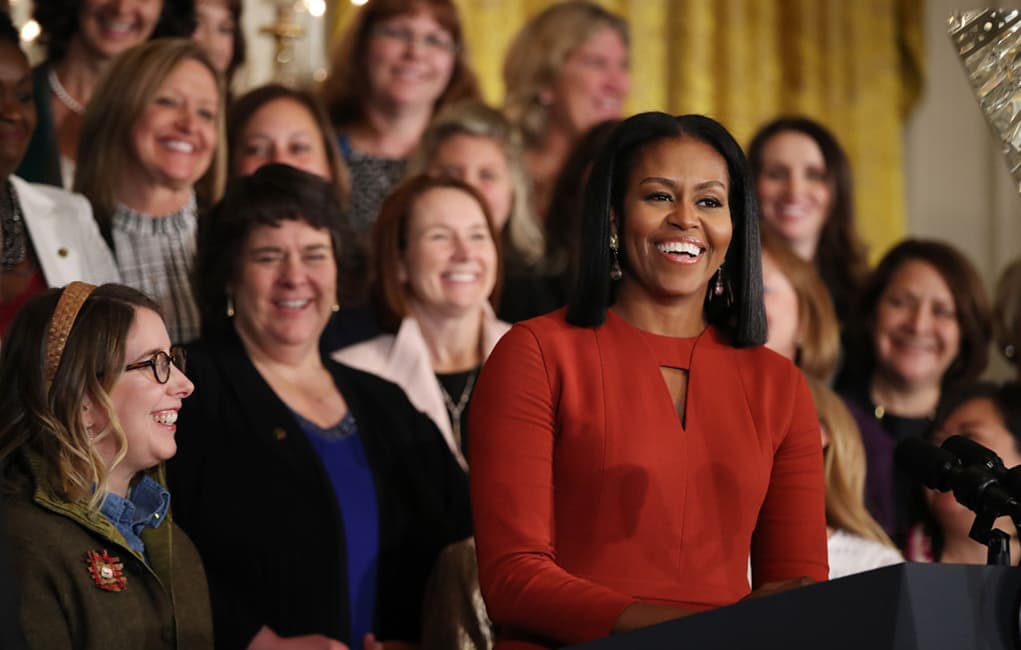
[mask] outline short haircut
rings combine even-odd
[[[504,61],[503,75],[505,89],[504,112],[523,132],[526,146],[533,147],[545,136],[548,120],[549,108],[540,100],[540,95],[556,81],[564,64],[571,54],[597,32],[608,28],[616,31],[625,44],[629,44],[628,25],[622,18],[587,0],[571,0],[552,5],[534,16],[522,27],[507,50]]]
[[[425,11],[446,31],[450,34],[457,49],[449,83],[436,102],[434,110],[463,99],[479,97],[477,80],[468,63],[462,26],[456,6],[451,0],[372,0],[359,9],[338,43],[332,59],[330,74],[322,84],[321,95],[333,123],[337,128],[360,122],[365,118],[363,104],[370,95],[369,73],[365,61],[369,41],[378,23],[395,17]]]
[[[981,399],[989,400],[994,406],[1011,436],[1016,450],[1021,454],[1021,383],[1009,381],[1002,384],[990,382],[974,382],[963,384],[945,393],[941,398],[932,430],[934,432],[942,428],[953,412],[969,402]]]
[[[792,287],[797,297],[800,342],[796,362],[805,374],[824,382],[831,378],[836,368],[840,354],[840,329],[830,294],[813,264],[794,253],[780,237],[768,229],[763,229],[762,234],[762,250],[764,255],[768,254]]]
[[[763,344],[767,337],[761,271],[761,253],[756,200],[746,159],[740,147],[726,129],[713,119],[699,115],[674,116],[664,113],[650,112],[636,115],[621,122],[610,135],[595,162],[587,184],[581,238],[580,266],[575,289],[569,297],[567,321],[577,326],[594,327],[605,322],[607,310],[613,299],[610,277],[611,257],[609,246],[611,211],[617,215],[617,231],[622,235],[627,216],[623,206],[632,170],[648,145],[668,139],[691,138],[712,147],[725,161],[729,177],[729,204],[733,235],[726,253],[723,274],[725,291],[723,295],[714,298],[712,291],[706,291],[705,320],[720,329],[736,347],[749,347]]]
[[[106,284],[94,289],[84,302],[68,334],[52,383],[47,382],[44,372],[50,323],[64,289],[48,289],[30,298],[18,312],[0,353],[0,439],[0,462],[23,450],[29,450],[42,458],[47,479],[62,499],[69,501],[88,499],[91,506],[96,507],[104,495],[110,469],[120,461],[126,452],[127,440],[108,397],[125,364],[125,345],[138,308],[160,313],[158,305],[137,290],[119,284]],[[83,400],[90,398],[109,413],[111,428],[99,435],[117,437],[119,453],[109,467],[96,451],[94,432],[87,431],[81,418]]]
[[[515,255],[528,265],[535,265],[542,259],[545,244],[542,231],[533,211],[530,181],[524,163],[520,132],[512,125],[502,113],[477,100],[469,100],[446,107],[435,117],[423,135],[416,153],[409,166],[408,177],[426,172],[441,145],[453,136],[464,135],[486,138],[495,143],[501,150],[507,163],[510,174],[512,193],[511,211],[505,226],[504,241]]]
[[[242,134],[255,113],[268,104],[278,100],[288,100],[298,104],[308,111],[319,130],[331,175],[331,179],[335,186],[340,204],[345,208],[351,192],[351,181],[349,171],[339,151],[334,131],[325,110],[317,96],[307,90],[291,88],[277,83],[271,83],[253,89],[232,101],[229,108],[227,124],[227,137],[229,156],[229,173],[232,177],[238,175],[237,164],[240,152]]]
[[[857,348],[848,360],[860,363],[860,378],[866,381],[874,370],[877,362],[871,328],[875,320],[879,300],[897,271],[905,264],[912,261],[924,262],[936,270],[949,289],[954,301],[955,312],[961,336],[959,353],[944,374],[941,384],[946,389],[961,383],[976,380],[986,368],[992,327],[990,307],[986,292],[974,267],[962,253],[946,243],[934,240],[906,239],[888,251],[868,279],[863,289],[856,331],[854,337]]]
[[[301,221],[315,229],[328,231],[337,271],[337,303],[354,301],[359,289],[355,280],[364,268],[363,257],[354,236],[348,228],[332,184],[319,176],[282,164],[263,165],[251,175],[233,178],[228,184],[224,196],[200,225],[193,287],[202,321],[202,337],[217,338],[233,327],[225,312],[231,285],[237,280],[242,250],[251,232],[259,226],[278,227],[282,221]]]
[[[138,46],[118,56],[107,68],[100,80],[83,118],[79,148],[84,154],[78,158],[73,189],[89,198],[101,230],[109,237],[110,223],[116,204],[115,187],[122,171],[136,165],[132,135],[134,126],[146,107],[152,102],[160,87],[179,65],[188,60],[195,60],[210,72],[218,88],[219,104],[216,120],[217,140],[209,170],[196,184],[200,202],[205,205],[215,202],[222,192],[226,166],[225,109],[221,76],[198,45],[190,39],[158,39]]]
[[[372,230],[372,295],[381,329],[392,333],[398,330],[402,319],[408,314],[408,303],[405,288],[399,277],[398,267],[407,247],[407,233],[412,213],[417,202],[424,194],[436,189],[447,188],[459,190],[471,196],[479,205],[486,218],[486,222],[497,253],[496,282],[489,298],[491,304],[498,305],[503,273],[503,258],[499,237],[493,226],[493,221],[484,197],[471,186],[460,180],[445,176],[431,176],[423,174],[409,178],[400,184],[385,200]]]
[[[821,151],[826,167],[827,180],[831,190],[831,207],[821,231],[814,262],[822,278],[833,294],[832,298],[838,309],[853,308],[868,271],[867,252],[857,233],[855,221],[853,181],[849,159],[834,135],[819,123],[806,117],[781,117],[763,126],[753,138],[748,148],[748,157],[756,184],[764,168],[763,154],[766,146],[773,137],[786,132],[801,133],[814,141]],[[848,314],[839,314],[843,319]]]
[[[61,61],[65,56],[71,40],[78,30],[80,19],[80,10],[83,0],[39,0],[33,3],[33,18],[39,25],[41,31],[39,41],[46,50],[46,62],[53,63]],[[195,29],[195,19],[194,0],[164,0],[161,14],[150,38],[174,37],[183,38],[190,38]]]

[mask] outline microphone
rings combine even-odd
[[[896,465],[908,475],[929,487],[943,492],[952,491],[955,497],[962,505],[979,514],[997,516],[1008,514],[1014,517],[1021,515],[1021,505],[1016,498],[1001,486],[993,472],[984,464],[963,464],[961,459],[946,449],[937,447],[919,438],[906,438],[897,445],[894,456]],[[985,452],[996,456],[981,445],[983,463],[990,460]],[[970,459],[973,453],[978,457],[976,450],[970,449],[965,452]],[[952,448],[960,443],[953,443]]]
[[[969,438],[959,435],[948,437],[942,444],[942,448],[957,456],[965,466],[978,466],[987,471],[1013,495],[1017,498],[1021,497],[1021,466],[1016,467],[1008,470],[1000,457],[993,451]]]
[[[996,453],[971,439],[960,435],[949,436],[940,447],[958,457],[964,466],[980,466],[997,478],[1001,478],[1006,473],[1006,469],[1002,460]]]

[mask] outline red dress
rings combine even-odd
[[[767,348],[736,349],[711,327],[692,340],[658,336],[633,327],[611,311],[604,326],[583,329],[566,324],[562,310],[519,324],[503,337],[484,367],[473,395],[470,417],[471,485],[482,589],[490,615],[504,639],[528,640],[546,645],[578,643],[608,635],[621,612],[636,600],[701,610],[734,603],[748,593],[747,568],[750,557],[755,584],[803,576],[825,581],[827,573],[823,470],[820,431],[811,396],[800,370]],[[659,366],[688,368],[689,376],[683,427]]]

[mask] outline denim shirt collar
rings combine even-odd
[[[103,515],[108,518],[122,535],[131,549],[140,552],[144,552],[144,544],[141,538],[142,530],[147,526],[158,528],[166,517],[170,502],[170,493],[155,480],[148,476],[143,476],[142,480],[129,490],[127,499],[111,492],[106,494],[100,509]]]

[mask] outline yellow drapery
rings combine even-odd
[[[630,24],[633,86],[629,111],[664,110],[673,113],[701,112],[722,121],[745,145],[759,125],[780,114],[803,114],[818,120],[834,131],[848,152],[853,167],[859,229],[874,259],[905,234],[902,124],[922,87],[922,0],[600,0],[600,4],[626,18]],[[486,98],[497,105],[502,97],[502,68],[505,49],[526,18],[554,2],[550,0],[456,0],[464,23],[469,57],[481,81]],[[341,0],[334,11],[338,32],[355,8]]]

